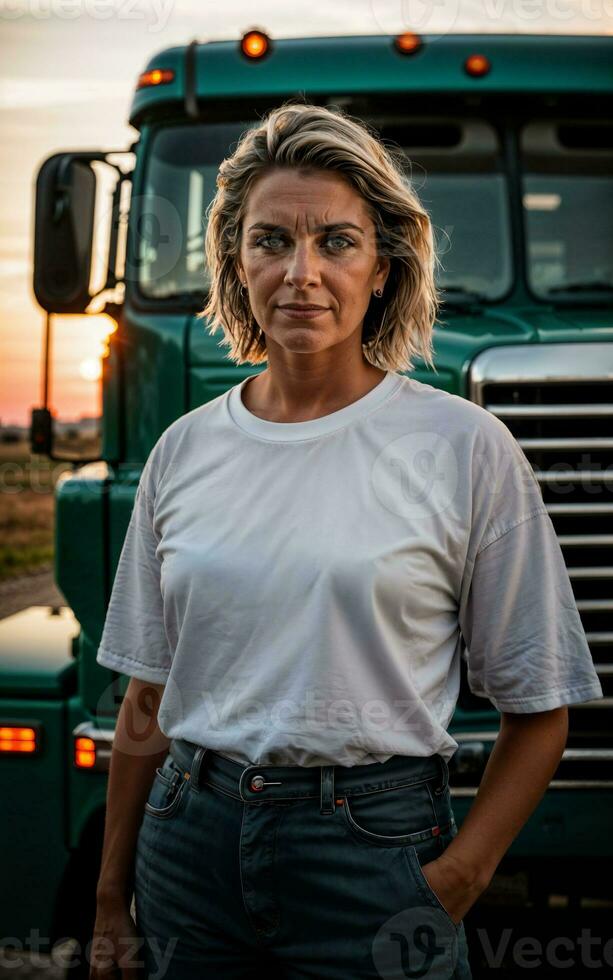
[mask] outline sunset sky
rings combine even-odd
[[[56,151],[75,149],[125,149],[137,135],[126,121],[135,81],[151,55],[168,46],[199,40],[238,38],[249,27],[259,26],[275,37],[311,35],[395,33],[407,28],[427,33],[542,33],[613,34],[613,6],[609,0],[357,0],[271,2],[179,0],[0,0],[0,423],[29,425],[31,406],[41,404],[44,315],[32,293],[33,212],[35,176],[44,159]],[[60,419],[72,419],[100,413],[99,363],[110,322],[105,317],[52,317],[50,408]]]

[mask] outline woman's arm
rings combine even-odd
[[[158,710],[165,685],[150,683],[131,677],[118,715],[112,750],[108,783],[105,828],[100,871],[97,888],[97,906],[124,902],[130,907],[133,885],[134,862],[136,842],[143,816],[144,808],[154,777],[156,767],[162,764],[168,752],[170,741],[160,731],[157,721]]]
[[[488,760],[476,797],[456,836],[439,858],[424,865],[428,881],[454,920],[459,921],[489,884],[498,864],[543,797],[561,759],[568,738],[568,708],[564,706],[549,711],[525,714],[502,713],[500,731]]]

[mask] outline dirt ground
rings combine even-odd
[[[7,580],[0,582],[0,620],[32,605],[67,605],[66,599],[55,584],[52,565],[50,564],[34,572],[23,574]]]

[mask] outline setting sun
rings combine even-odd
[[[82,378],[89,381],[96,381],[100,379],[101,375],[101,365],[100,361],[93,358],[89,358],[81,362],[79,366],[79,373]]]

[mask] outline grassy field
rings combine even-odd
[[[56,482],[62,473],[73,468],[70,463],[56,461],[31,453],[29,443],[25,441],[14,443],[0,443],[0,582],[49,565],[53,562],[54,509],[54,490]],[[97,447],[92,445],[92,440],[72,440],[68,443],[57,443],[57,452],[73,455],[94,455]]]

